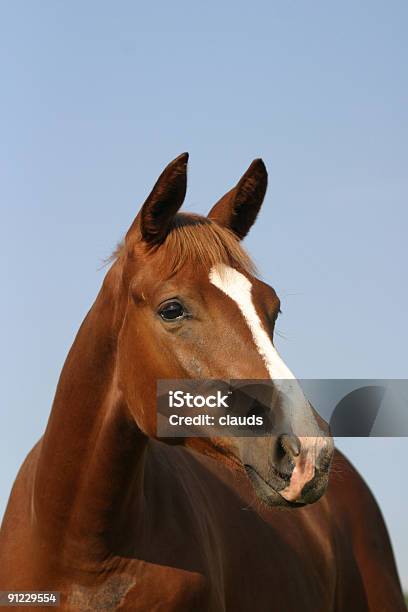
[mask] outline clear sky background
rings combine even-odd
[[[0,515],[21,460],[45,428],[57,379],[68,348],[101,283],[104,272],[99,266],[122,236],[165,163],[184,150],[191,152],[187,208],[205,213],[216,199],[234,184],[253,158],[262,156],[269,168],[270,186],[260,219],[246,242],[265,278],[274,285],[283,302],[277,346],[298,377],[407,378],[407,222],[408,103],[407,52],[408,4],[404,1],[341,1],[168,2],[42,1],[38,3],[16,1],[0,3],[1,94],[0,98],[1,320]],[[339,440],[368,482],[382,507],[393,541],[403,582],[408,589],[407,466],[408,439]]]

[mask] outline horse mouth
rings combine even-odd
[[[275,486],[264,479],[253,466],[246,464],[244,465],[246,473],[258,497],[263,503],[269,507],[276,507],[299,508],[305,506],[306,502],[294,502],[286,500],[279,492]],[[284,488],[285,485],[280,487]]]

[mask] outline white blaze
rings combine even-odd
[[[286,488],[279,493],[289,501],[299,499],[304,484],[314,477],[316,458],[326,443],[325,438],[318,433],[319,429],[310,407],[296,378],[281,358],[264,328],[255,308],[252,298],[252,285],[246,276],[235,269],[224,264],[217,264],[211,268],[209,275],[210,282],[235,302],[243,316],[251,332],[256,347],[274,384],[283,391],[283,400],[285,407],[285,412],[293,430],[298,432],[303,452],[295,460],[295,465],[290,482]]]
[[[287,416],[293,428],[298,431],[298,436],[309,431],[311,436],[316,425],[311,409],[295,376],[284,362],[273,345],[269,335],[265,330],[255,308],[252,297],[252,285],[246,276],[230,266],[221,263],[212,267],[209,274],[209,281],[235,302],[243,316],[251,332],[256,348],[264,363],[270,377],[276,383],[274,387],[283,391],[283,400]]]
[[[262,358],[268,371],[270,378],[276,380],[294,380],[295,376],[283,361],[273,345],[269,336],[265,330],[255,308],[252,298],[252,285],[248,278],[235,269],[224,264],[217,264],[211,268],[209,275],[210,282],[233,300],[234,300],[242,314],[252,334],[253,339],[258,351]]]

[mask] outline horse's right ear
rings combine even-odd
[[[208,217],[223,226],[231,230],[240,239],[244,238],[255,221],[265,196],[267,185],[267,171],[264,162],[260,159],[256,159],[251,164],[239,181],[236,186],[224,195],[213,207],[208,215]]]
[[[181,206],[185,198],[187,183],[187,173],[188,153],[183,153],[171,162],[167,166],[159,177],[150,194],[143,205],[140,211],[126,235],[126,242],[130,239],[134,233],[141,236],[142,240],[153,246],[163,241],[167,234],[172,220]]]

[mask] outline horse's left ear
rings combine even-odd
[[[152,245],[159,244],[166,236],[172,220],[181,206],[185,198],[187,183],[187,165],[189,156],[188,153],[183,153],[167,165],[157,181],[129,230],[126,236],[126,242],[134,235],[140,236],[145,243]]]
[[[261,207],[266,192],[268,179],[266,167],[262,159],[256,159],[251,164],[236,186],[224,195],[214,206],[208,215],[209,218],[232,230],[239,239],[243,239],[246,235],[253,224]]]

